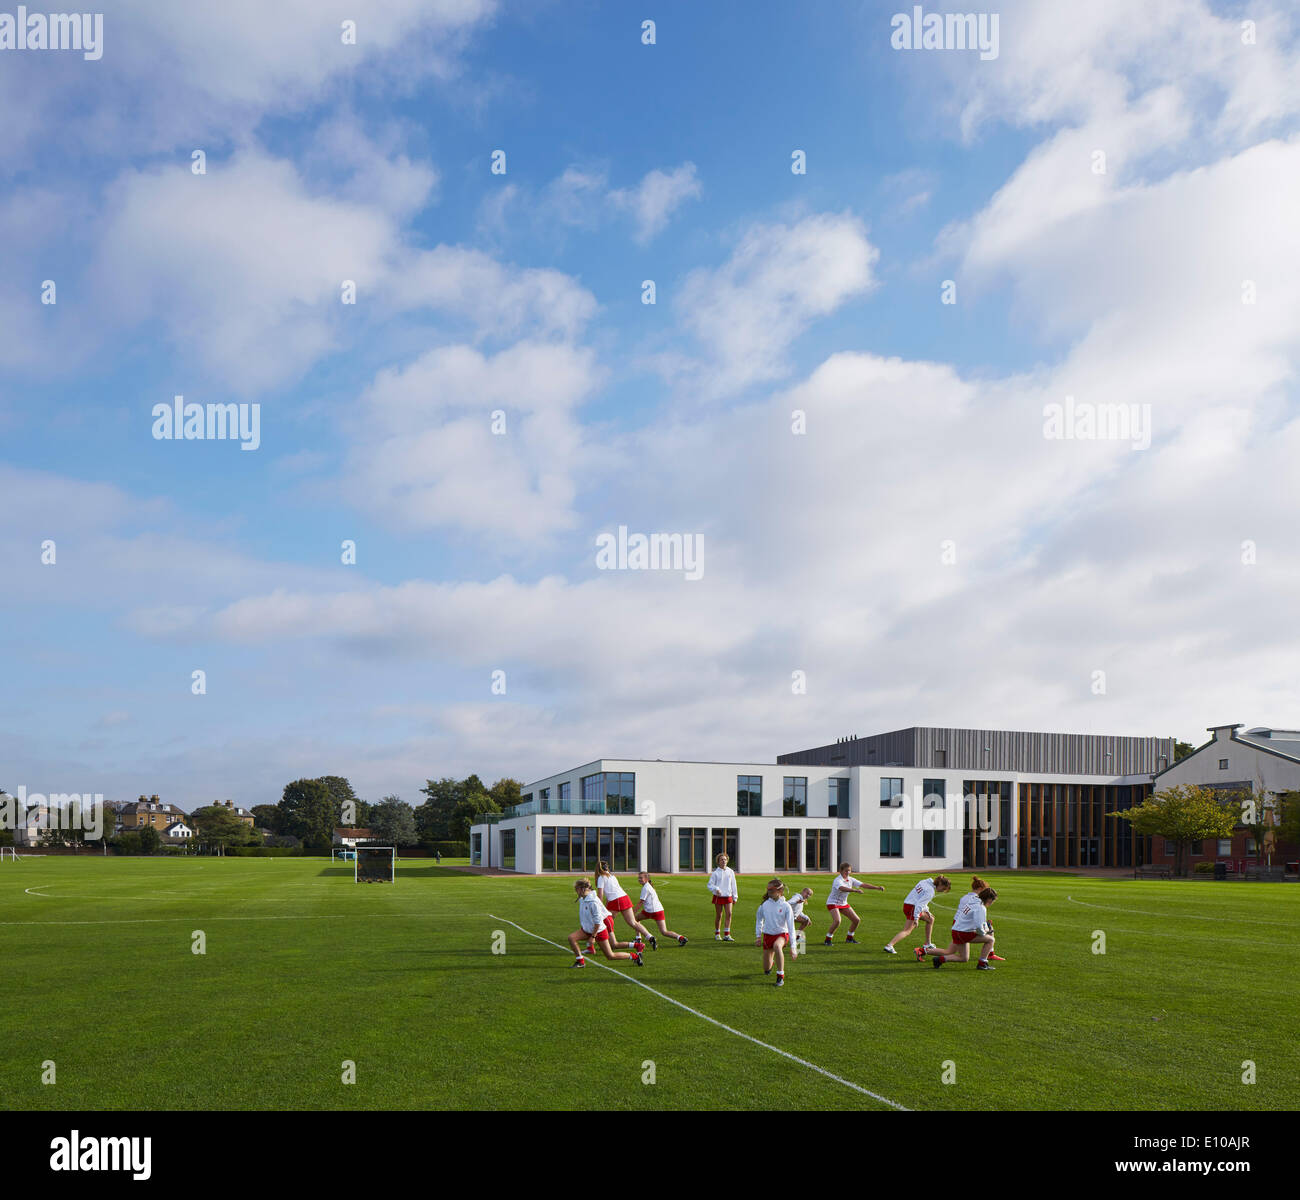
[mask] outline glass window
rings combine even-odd
[[[945,857],[945,830],[923,830],[923,857]]]
[[[585,861],[580,869],[593,873],[597,868],[599,856],[598,851],[598,840],[599,830],[595,827],[586,827],[584,831],[585,837]]]
[[[604,793],[606,814],[631,815],[635,813],[635,774],[630,772],[610,772],[605,774],[605,788]]]
[[[712,869],[705,856],[705,846],[706,830],[702,828],[679,828],[679,855],[678,870],[708,872]]]
[[[515,870],[515,830],[502,830],[501,835],[502,865],[503,869]]]
[[[542,845],[542,871],[552,871],[556,870],[555,850],[556,840],[554,827],[543,827],[541,831]]]
[[[640,856],[640,830],[629,827],[626,831],[626,870],[633,872],[640,870],[641,861]]]
[[[882,807],[901,807],[902,803],[901,795],[903,790],[903,782],[902,778],[882,777],[880,781],[880,802]]]
[[[946,780],[941,778],[928,778],[923,781],[923,807],[929,807],[946,808]]]
[[[556,871],[571,871],[570,856],[570,826],[556,827]]]
[[[539,799],[546,800],[550,798],[551,788],[542,788],[537,792]]]
[[[850,818],[849,803],[849,780],[837,778],[829,780],[828,816],[843,819]]]
[[[571,783],[567,781],[557,785],[557,799],[564,800],[571,798]]]
[[[807,811],[806,797],[807,793],[807,777],[785,777],[783,783],[783,816],[807,816]]]
[[[481,865],[482,850],[481,852],[482,838],[482,834],[473,834],[471,838],[471,863],[474,865]]]
[[[580,780],[581,796],[582,800],[599,800],[604,798],[604,773],[598,773],[584,777]]]
[[[762,776],[737,775],[737,816],[762,816]]]
[[[901,857],[903,852],[902,847],[902,830],[880,830],[880,856],[885,857]]]
[[[1202,853],[1203,842],[1199,840],[1191,842],[1191,854],[1197,856],[1201,855]]]
[[[831,871],[835,869],[831,857],[831,831],[826,829],[808,829],[805,838],[805,853],[804,872]]]
[[[709,869],[712,870],[718,854],[726,854],[729,860],[728,865],[733,871],[739,872],[738,847],[738,829],[712,829],[712,846]]]
[[[779,871],[799,871],[799,829],[776,829],[775,834],[775,851],[774,856],[775,868]]]
[[[1217,845],[1217,856],[1222,857],[1227,857],[1231,855],[1231,838],[1226,839],[1219,839]]]
[[[1248,857],[1255,857],[1257,854],[1257,846],[1255,837],[1247,837],[1245,840],[1245,852]]]

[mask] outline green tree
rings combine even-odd
[[[501,810],[521,802],[521,782],[508,776],[497,781],[487,793],[498,805]]]
[[[190,816],[190,823],[196,831],[196,837],[201,843],[222,853],[228,846],[248,844],[252,833],[252,840],[257,841],[256,835],[234,812],[223,804],[215,804],[197,809]]]
[[[1186,742],[1175,740],[1175,748],[1174,761],[1175,763],[1195,752],[1195,748],[1193,744]]]
[[[286,785],[279,806],[283,813],[283,831],[299,838],[307,849],[326,849],[331,845],[333,830],[337,824],[333,799],[326,785],[318,779],[301,779]]]
[[[257,827],[267,829],[271,835],[275,835],[281,832],[280,827],[283,817],[282,811],[278,805],[263,804],[255,806],[250,810],[254,816]]]
[[[139,832],[140,851],[144,854],[156,854],[161,846],[161,837],[154,825],[144,825]]]
[[[450,825],[451,840],[464,841],[469,839],[471,825],[477,823],[477,819],[485,814],[499,813],[502,809],[487,792],[479,792],[467,796],[459,803],[454,811]]]
[[[1134,834],[1141,836],[1160,835],[1175,848],[1175,874],[1184,877],[1188,874],[1187,850],[1191,842],[1230,837],[1242,814],[1241,798],[1206,787],[1187,785],[1170,788],[1156,793],[1139,805],[1113,814],[1112,818],[1129,820]]]
[[[418,839],[414,809],[395,795],[388,795],[372,806],[368,826],[377,842],[400,847],[415,845]]]
[[[1275,833],[1279,843],[1291,846],[1300,846],[1300,792],[1288,791],[1277,794],[1277,815],[1278,821]]]
[[[428,780],[425,787],[420,790],[428,799],[416,809],[415,818],[420,841],[425,843],[449,839],[453,812],[464,797],[463,783],[449,777],[444,777],[438,780]]]
[[[357,797],[348,779],[338,776],[325,776],[318,779],[328,789],[334,808],[333,826],[366,827],[370,821],[372,806]]]

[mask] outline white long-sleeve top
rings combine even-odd
[[[596,888],[605,902],[610,902],[618,899],[627,894],[613,875],[603,875],[598,877]]]
[[[963,897],[958,904],[953,926],[953,930],[963,932],[983,932],[987,919],[987,908],[980,900],[978,894],[972,892]]]
[[[926,907],[937,891],[932,878],[927,878],[919,881],[908,894],[903,903],[913,905],[916,912]]]
[[[737,881],[734,871],[729,867],[718,867],[711,874],[708,881],[708,888],[715,896],[724,897],[731,897],[733,901],[738,899]]]
[[[828,906],[832,905],[839,906],[847,904],[850,889],[862,886],[861,882],[850,876],[847,880],[837,873],[832,879],[831,886],[827,901]]]
[[[768,898],[758,908],[756,920],[756,937],[764,934],[768,935],[787,934],[792,944],[795,934],[793,911],[788,901],[782,898]]]
[[[592,934],[599,930],[609,913],[598,897],[593,892],[589,891],[580,898],[579,905],[580,925],[585,933]]]

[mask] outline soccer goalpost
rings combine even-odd
[[[18,858],[15,847],[0,847],[0,863],[7,861],[16,862]]]
[[[340,849],[334,848],[331,853],[331,861],[348,861],[355,860],[356,856],[355,850],[349,849]]]
[[[357,847],[354,859],[354,882],[395,882],[395,847]]]

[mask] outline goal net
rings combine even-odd
[[[360,847],[355,851],[354,868],[354,881],[359,882],[395,882],[395,847]]]

